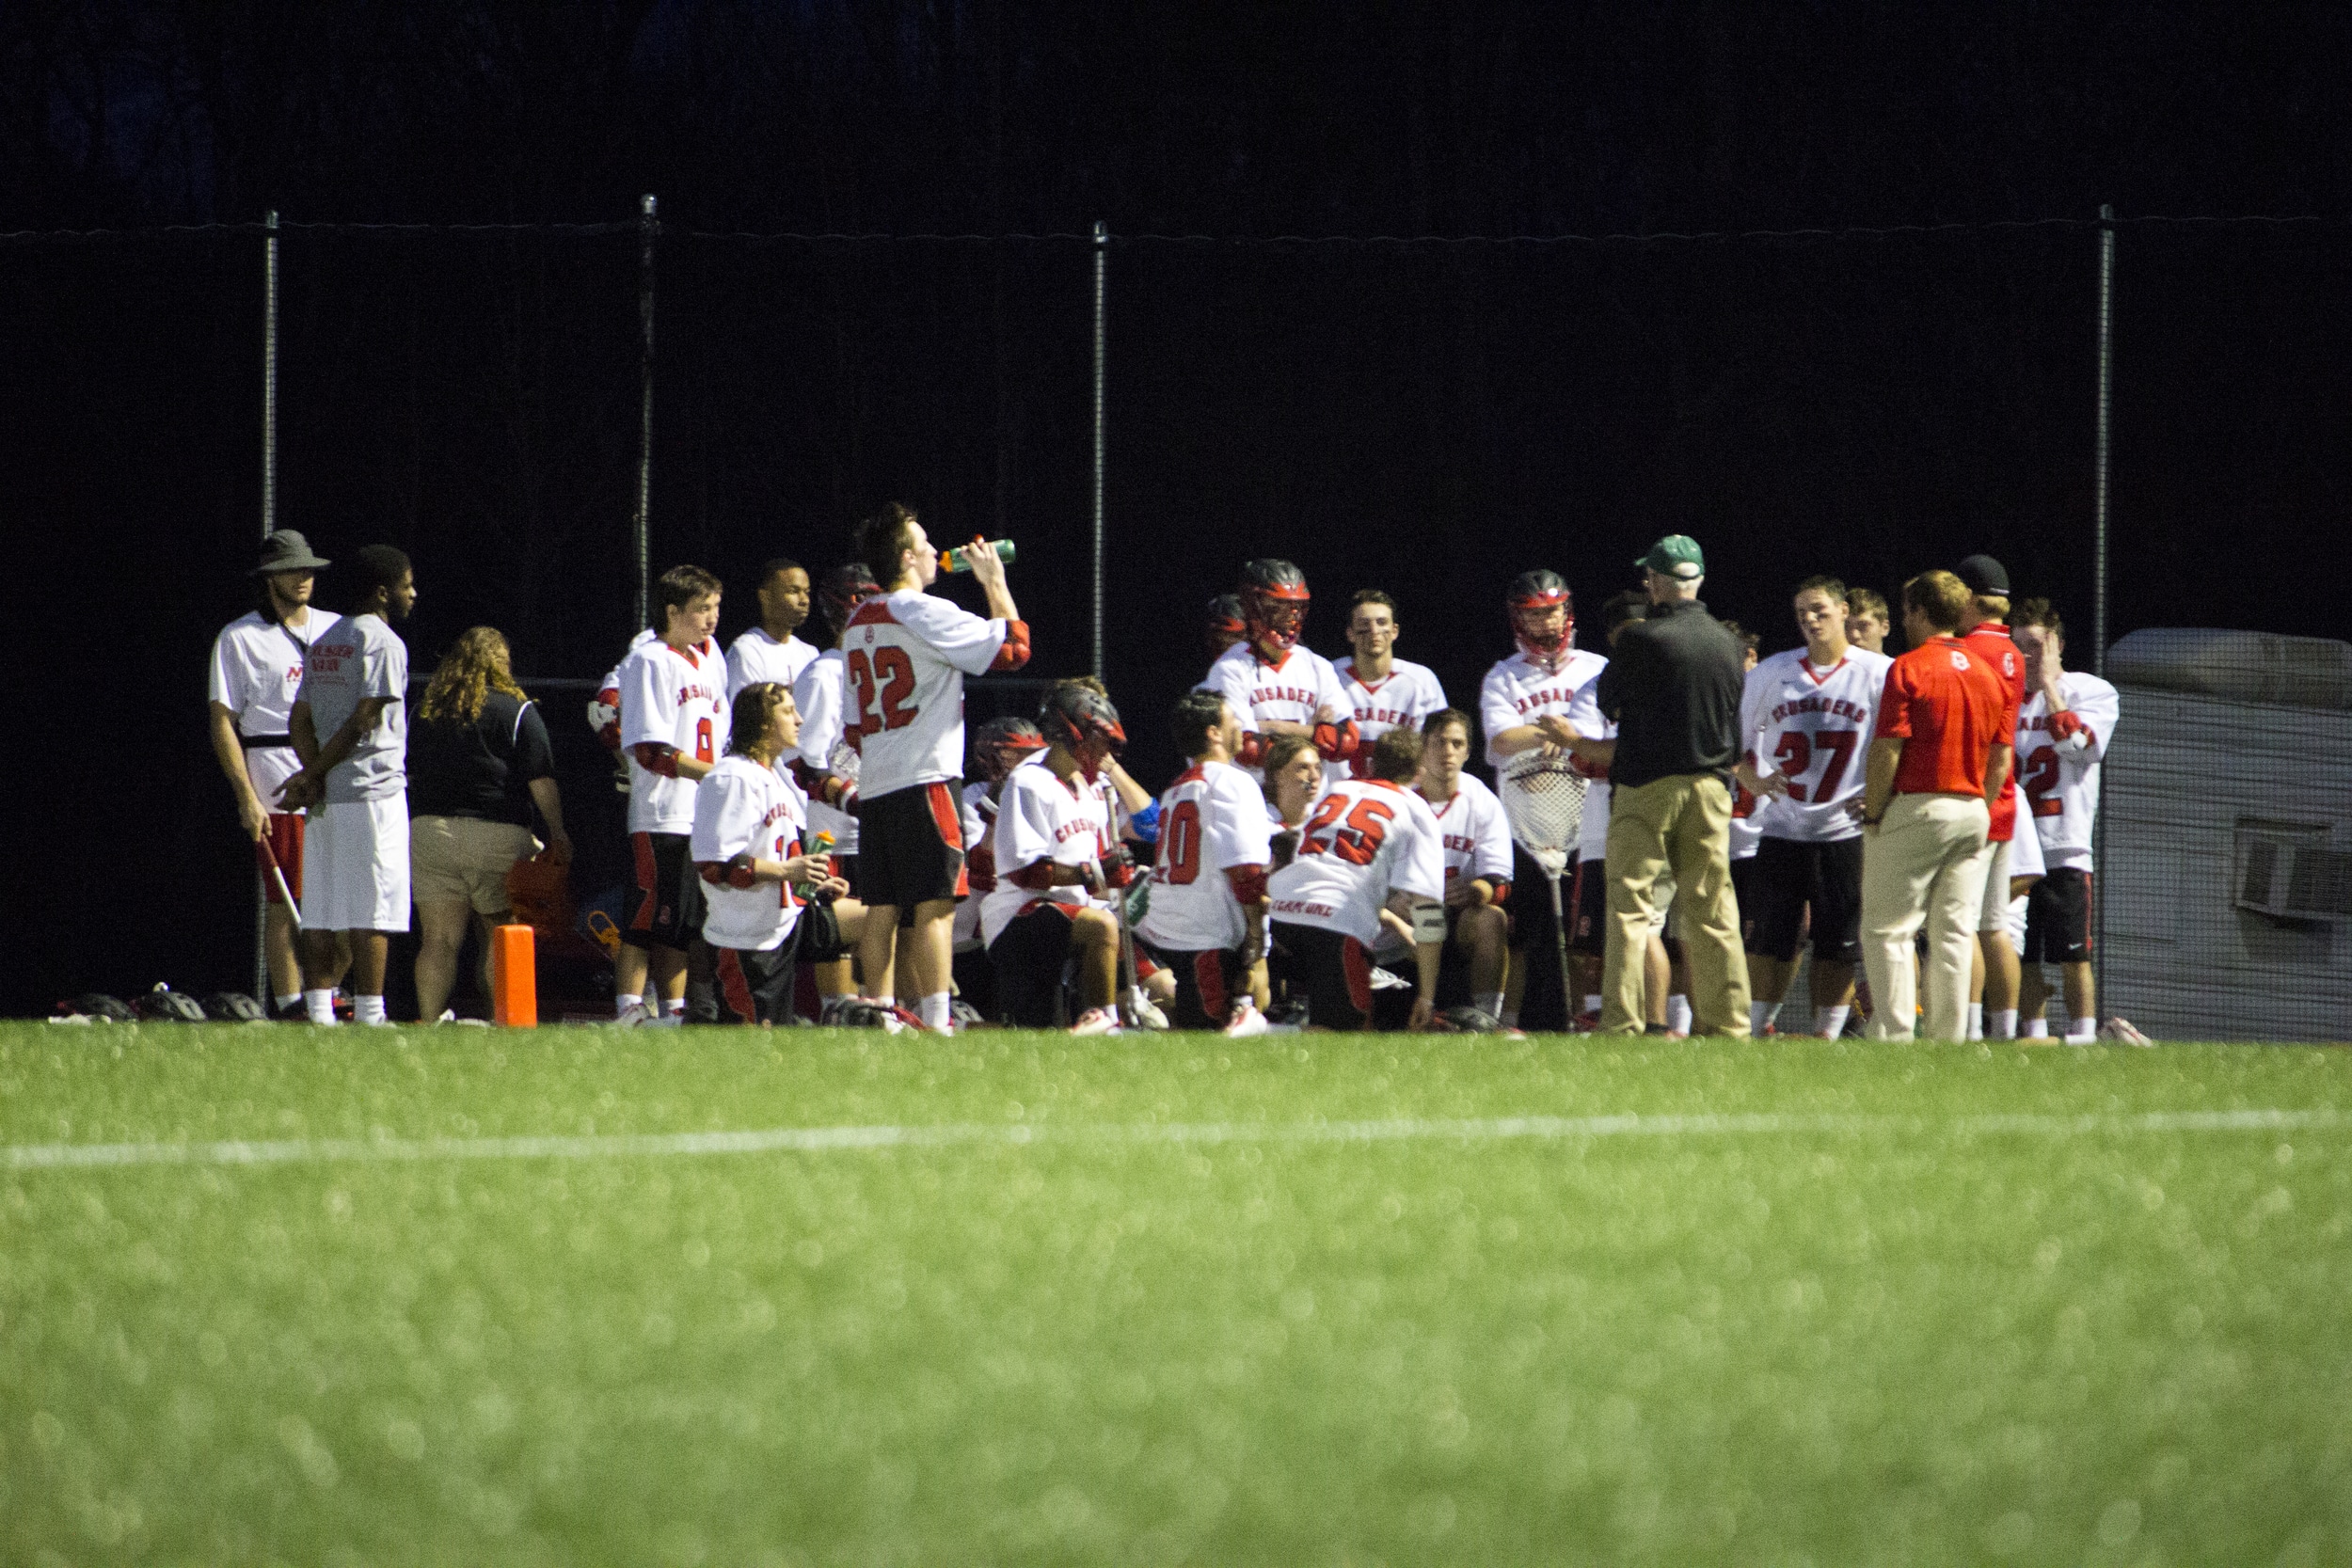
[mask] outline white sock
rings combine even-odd
[[[644,999],[641,994],[615,993],[615,1017],[624,1016],[632,1008],[643,1005]]]
[[[917,1016],[927,1027],[941,1033],[952,1032],[951,993],[946,990],[924,995],[919,1001]]]
[[[1499,1012],[1498,1016],[1500,1021],[1505,1028],[1518,1028],[1519,1015],[1518,1008],[1506,1008]]]
[[[332,1025],[338,1022],[334,1010],[334,991],[330,989],[306,990],[301,995],[310,1022],[314,1024]]]
[[[673,1000],[664,1000],[662,1011],[663,1017],[670,1019],[682,1019],[686,1013],[687,1004],[683,997]]]
[[[290,1010],[303,1002],[302,992],[298,992],[275,996],[273,1000],[277,1008],[281,1012]]]
[[[384,1024],[389,1022],[384,998],[380,995],[355,993],[355,1022],[362,1024]]]
[[[2045,1017],[2037,1016],[2025,1021],[2023,1027],[2023,1038],[2048,1038],[2048,1023]]]
[[[1990,1037],[1995,1039],[2012,1039],[2016,1037],[2019,1013],[2017,1008],[1993,1010],[1990,1015]]]
[[[1498,1018],[1502,1017],[1504,993],[1499,991],[1490,993],[1481,993],[1473,997],[1473,1004],[1482,1011]]]
[[[1981,1002],[1968,1005],[1966,1019],[1966,1039],[1979,1040],[1984,1038],[1984,1008]]]
[[[1693,1019],[1692,1009],[1687,995],[1677,993],[1668,996],[1667,1024],[1670,1031],[1687,1035],[1691,1032]]]
[[[1583,998],[1583,1010],[1588,1015],[1597,1015],[1602,1009],[1602,996],[1597,993],[1587,993]]]
[[[1816,1027],[1819,1034],[1832,1039],[1841,1037],[1851,1012],[1851,1005],[1838,1005],[1816,1008]]]
[[[2089,1041],[2097,1039],[2097,1019],[2093,1016],[2070,1020],[2066,1039],[2070,1041]]]
[[[1760,1036],[1767,1027],[1774,1024],[1782,1003],[1751,1000],[1751,1034]]]

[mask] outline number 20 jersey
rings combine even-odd
[[[1387,780],[1346,780],[1328,787],[1303,826],[1297,857],[1269,879],[1270,919],[1343,932],[1370,947],[1379,942],[1381,908],[1392,891],[1438,901],[1444,896],[1444,861],[1441,829],[1428,805],[1420,796]]]
[[[1877,710],[1892,658],[1856,646],[1828,672],[1814,667],[1803,646],[1764,658],[1746,677],[1741,706],[1742,745],[1759,773],[1782,775],[1788,783],[1788,794],[1763,813],[1763,836],[1804,842],[1828,842],[1858,836],[1862,827],[1847,808],[1864,791],[1867,752],[1875,732]]]
[[[1148,908],[1137,933],[1165,952],[1194,952],[1239,949],[1248,936],[1248,917],[1226,873],[1242,866],[1266,867],[1271,862],[1269,822],[1261,787],[1239,767],[1205,760],[1186,768],[1161,797],[1157,853]]]

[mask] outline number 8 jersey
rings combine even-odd
[[[630,832],[691,833],[694,823],[696,782],[647,768],[636,749],[647,745],[664,747],[703,763],[714,765],[724,752],[729,724],[726,668],[715,639],[680,650],[655,637],[632,648],[617,671],[622,746],[628,758],[630,787],[627,827]]]
[[[1853,645],[1836,665],[1825,671],[1812,664],[1802,646],[1765,658],[1746,676],[1741,707],[1741,737],[1757,772],[1786,778],[1789,793],[1761,816],[1763,836],[1804,842],[1827,842],[1857,836],[1863,830],[1847,807],[1864,792],[1867,751],[1875,732],[1877,710],[1892,658]]]
[[[1441,830],[1429,806],[1419,795],[1387,780],[1346,780],[1329,786],[1303,825],[1296,858],[1269,879],[1271,920],[1339,931],[1372,948],[1380,937],[1379,911],[1392,891],[1438,901],[1444,897],[1444,859]]]

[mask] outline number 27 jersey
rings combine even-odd
[[[1862,827],[1847,808],[1864,790],[1867,752],[1875,731],[1877,710],[1892,658],[1851,646],[1842,660],[1825,672],[1811,664],[1803,646],[1766,657],[1746,678],[1741,705],[1741,737],[1758,773],[1783,776],[1788,783],[1788,798],[1773,802],[1762,817],[1764,836],[1806,842],[1827,842],[1858,836]]]

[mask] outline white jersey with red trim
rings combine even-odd
[[[1046,764],[1047,753],[1039,752],[1010,769],[999,789],[997,816],[989,832],[995,888],[981,900],[981,935],[991,945],[1013,918],[1037,901],[1050,901],[1082,908],[1096,902],[1084,887],[1076,884],[1036,889],[1020,886],[1015,874],[1040,862],[1076,866],[1098,861],[1113,845],[1116,819],[1107,774],[1091,784],[1080,774],[1064,781]]]
[[[1877,710],[1892,658],[1854,645],[1827,671],[1814,665],[1802,646],[1765,657],[1746,677],[1741,704],[1740,735],[1759,774],[1784,777],[1789,789],[1758,822],[1765,836],[1801,842],[1831,842],[1860,836],[1862,826],[1848,807],[1864,792],[1867,752],[1875,730]]]
[[[2104,755],[2120,715],[2120,697],[2114,686],[2089,673],[2062,672],[2058,681],[2067,711],[2052,720],[2045,696],[2032,691],[2021,713],[2017,736],[2016,774],[2048,868],[2093,870],[2092,845]]]
[[[960,779],[965,748],[962,681],[1000,665],[999,654],[1020,654],[1003,668],[1017,668],[1025,657],[1025,628],[1010,639],[1011,622],[983,618],[920,589],[904,589],[867,599],[854,611],[842,640],[847,683],[845,732],[861,754],[860,798],[868,800],[917,785]]]
[[[1390,675],[1376,683],[1367,683],[1357,674],[1352,655],[1334,661],[1333,669],[1358,725],[1359,747],[1345,771],[1350,777],[1368,778],[1374,742],[1388,731],[1402,725],[1417,731],[1429,716],[1449,705],[1438,678],[1429,667],[1401,659],[1392,660]]]
[[[965,867],[969,895],[957,903],[951,927],[954,950],[960,952],[980,947],[980,911],[985,898],[997,885],[989,836],[993,830],[996,808],[987,782],[974,781],[963,785],[961,811],[965,848]]]
[[[1238,950],[1248,938],[1248,916],[1226,873],[1244,866],[1269,867],[1271,828],[1262,790],[1244,769],[1225,762],[1194,762],[1163,794],[1160,800],[1159,839],[1149,904],[1136,934],[1167,953]]]
[[[853,785],[859,782],[860,756],[845,735],[846,664],[841,651],[827,650],[808,664],[794,686],[795,705],[803,719],[797,758],[807,768],[818,774],[832,774]],[[812,797],[809,807],[810,832],[831,832],[834,855],[850,856],[858,853],[858,819],[852,811],[842,811]]]
[[[1608,662],[1601,655],[1571,648],[1556,671],[1549,671],[1518,653],[1494,663],[1481,684],[1480,719],[1486,739],[1486,761],[1492,767],[1502,768],[1508,759],[1494,749],[1494,737],[1503,730],[1534,723],[1547,713],[1568,717],[1577,693],[1596,680]]]
[[[1392,782],[1344,780],[1327,788],[1304,825],[1297,859],[1270,878],[1270,919],[1339,931],[1373,948],[1380,940],[1379,911],[1393,891],[1441,901],[1445,882],[1442,835],[1436,816],[1419,795]]]
[[[1216,660],[1201,687],[1219,692],[1239,716],[1244,732],[1261,733],[1268,722],[1299,723],[1312,728],[1323,722],[1317,712],[1326,708],[1337,719],[1352,718],[1353,709],[1332,664],[1305,646],[1293,646],[1279,664],[1268,665],[1249,642],[1235,643]],[[1327,777],[1345,776],[1346,763],[1327,761]],[[1263,779],[1263,768],[1243,768],[1252,779]]]
[[[620,667],[617,662],[602,679],[596,696],[587,704],[587,718],[590,727],[608,749],[616,750],[620,747],[620,701],[618,686]],[[651,629],[641,629],[628,643],[624,657],[657,638]]]
[[[1585,795],[1580,825],[1578,854],[1579,861],[1597,864],[1605,859],[1613,787],[1605,773],[1594,778]],[[1616,723],[1601,713],[1597,698],[1597,667],[1577,690],[1564,717],[1579,735],[1597,740],[1613,740],[1619,732]],[[1600,668],[1606,668],[1606,660],[1600,660]]]
[[[737,637],[726,652],[727,686],[730,700],[745,687],[757,682],[771,682],[793,689],[802,673],[818,657],[818,650],[793,634],[779,641],[757,625]]]
[[[707,775],[695,783],[690,854],[698,868],[745,852],[759,860],[783,862],[799,853],[806,822],[806,797],[795,783],[773,768],[764,768],[746,755],[725,755]],[[746,951],[771,951],[790,936],[803,902],[787,883],[756,882],[746,888],[733,887],[723,876],[718,881],[704,879],[705,913],[702,935],[713,946]]]
[[[1739,784],[1733,780],[1733,808],[1728,827],[1729,859],[1735,861],[1752,857],[1757,853],[1761,839],[1766,833],[1765,817],[1772,804],[1772,798],[1759,798]]]
[[[617,669],[615,682],[620,697],[621,738],[629,769],[630,796],[627,816],[628,831],[690,833],[694,823],[696,781],[656,773],[643,766],[633,749],[642,744],[659,744],[702,763],[715,764],[723,753],[728,736],[730,708],[726,695],[724,661],[713,638],[682,650],[654,637],[635,647]]]
[[[208,682],[208,699],[227,708],[240,736],[290,736],[291,710],[298,694],[309,645],[342,617],[312,605],[300,627],[248,612],[221,630],[214,645]],[[278,813],[278,792],[302,766],[289,740],[274,746],[246,748],[244,753],[246,774],[266,810]]]
[[[1472,775],[1459,774],[1454,793],[1442,802],[1431,800],[1420,790],[1440,830],[1444,878],[1450,889],[1456,877],[1484,878],[1502,891],[1508,887],[1514,869],[1513,840],[1502,804],[1492,789]]]

